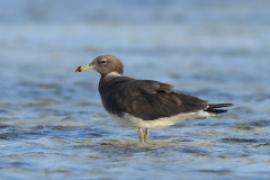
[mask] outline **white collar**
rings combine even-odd
[[[117,72],[111,72],[107,74],[106,74],[104,78],[105,79],[107,80],[111,79],[122,76],[123,75]]]

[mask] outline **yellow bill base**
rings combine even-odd
[[[92,70],[95,68],[94,65],[86,64],[88,65],[83,65],[76,68],[75,71],[76,72],[81,72],[85,71]]]

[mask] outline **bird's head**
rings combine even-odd
[[[102,75],[106,75],[110,73],[114,73],[123,74],[123,65],[119,58],[115,57],[117,56],[109,55],[102,55],[97,57],[89,64],[83,65],[76,68],[75,72],[80,72],[90,70],[94,70],[101,74]]]

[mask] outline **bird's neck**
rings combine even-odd
[[[102,74],[99,82],[99,90],[101,90],[101,87],[105,86],[111,83],[109,83],[109,82],[114,79],[119,77],[123,76],[123,75],[117,72],[111,72],[107,74]]]
[[[102,75],[101,76],[101,80],[103,80],[107,81],[115,78],[118,77],[122,76],[123,75],[117,72],[110,72],[110,73]]]

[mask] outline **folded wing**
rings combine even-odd
[[[157,81],[145,80],[137,80],[129,78],[121,77],[111,82],[110,85],[112,87],[107,87],[107,89],[111,89],[108,94],[103,97],[103,102],[107,110],[109,110],[113,113],[119,114],[121,112],[125,112],[130,114],[136,117],[146,120],[152,120],[165,117],[169,117],[181,113],[195,112],[201,110],[207,109],[208,105],[206,101],[200,99],[183,93],[176,92],[173,86],[163,83]]]

